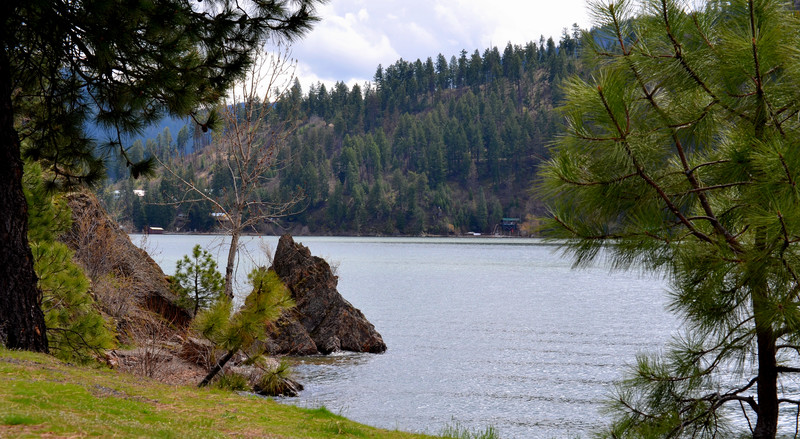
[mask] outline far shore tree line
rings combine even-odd
[[[775,0],[737,0],[690,5],[670,0],[627,1],[592,4],[597,27],[588,32],[565,32],[558,45],[552,40],[484,51],[379,67],[371,86],[314,86],[306,95],[294,81],[269,98],[243,79],[280,72],[280,65],[255,63],[265,38],[297,38],[313,24],[315,1],[266,1],[247,14],[227,0],[214,0],[218,13],[198,14],[182,1],[126,12],[38,0],[2,3],[0,67],[0,201],[7,207],[0,215],[6,239],[0,241],[0,341],[4,346],[90,359],[115,339],[88,293],[89,282],[54,238],[69,225],[57,191],[102,179],[102,166],[111,155],[125,163],[132,177],[151,176],[145,192],[162,199],[145,202],[129,195],[146,184],[118,176],[102,193],[111,213],[134,224],[137,210],[173,223],[195,206],[226,215],[235,259],[237,233],[277,219],[321,232],[405,234],[487,231],[499,217],[546,211],[545,229],[580,266],[604,257],[615,268],[660,272],[670,281],[670,309],[682,317],[682,331],[662,353],[640,355],[608,402],[613,423],[597,432],[604,438],[775,438],[800,429],[800,398],[794,385],[800,364],[800,123],[800,16],[786,3]],[[224,280],[198,248],[175,276],[183,303],[194,310],[194,329],[225,351],[209,371],[209,380],[238,352],[262,337],[265,323],[290,303],[276,274],[260,269],[250,275],[252,291],[238,310],[233,308],[229,257]],[[188,131],[179,131],[180,148],[167,130],[146,150],[140,145],[122,145],[122,137],[167,114],[190,117],[205,140],[187,148]],[[107,143],[113,154],[103,157],[84,130],[87,119],[119,134]],[[227,103],[224,98],[236,84],[245,86]]]
[[[560,130],[555,108],[561,95],[561,79],[585,71],[579,56],[580,30],[575,26],[556,42],[551,38],[520,45],[507,44],[502,51],[495,47],[451,57],[449,62],[443,55],[413,62],[402,60],[386,67],[379,66],[371,83],[349,87],[341,81],[329,89],[321,83],[304,92],[296,79],[275,100],[274,111],[262,116],[271,123],[292,123],[292,127],[279,151],[271,176],[274,181],[259,188],[261,199],[279,203],[303,194],[303,199],[281,220],[281,226],[310,233],[394,235],[493,233],[504,217],[520,218],[525,233],[535,230],[534,215],[543,213],[543,207],[530,188],[535,182],[537,166],[550,155],[547,148]],[[223,155],[217,154],[219,138],[187,140],[186,133],[175,140],[168,126],[155,139],[137,140],[130,149],[136,157],[156,157],[172,170],[148,181],[133,181],[123,172],[115,173],[100,193],[110,213],[136,231],[155,225],[169,230],[206,232],[219,228],[227,217],[213,202],[180,203],[185,187],[180,181],[188,181],[211,198],[231,190],[233,183]],[[144,190],[144,197],[134,196],[133,189]]]

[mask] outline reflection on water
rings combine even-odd
[[[349,354],[298,359],[295,369],[305,388],[300,397],[283,401],[304,406],[323,406],[357,421],[386,428],[435,433],[455,422],[480,430],[492,424],[504,438],[538,438],[587,437],[592,428],[607,422],[599,410],[613,383],[637,353],[661,348],[677,325],[675,319],[664,311],[665,285],[662,279],[610,271],[602,266],[576,270],[550,246],[528,239],[446,238],[299,238],[295,239],[338,266],[339,292],[364,313],[382,335],[389,349],[383,355]],[[160,249],[160,262],[167,272],[174,272],[174,263],[196,243],[214,243],[213,236],[151,236],[149,245]],[[248,239],[245,246],[257,254],[257,240]],[[251,263],[245,261],[239,271],[241,280]],[[278,238],[263,238],[274,249]]]

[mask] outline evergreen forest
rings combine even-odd
[[[548,148],[562,128],[556,110],[562,96],[560,82],[571,75],[584,73],[580,55],[580,29],[576,25],[564,30],[559,42],[549,39],[466,52],[448,58],[442,54],[413,62],[401,59],[388,66],[378,66],[371,82],[351,87],[341,81],[329,88],[319,82],[305,91],[296,79],[276,103],[269,117],[294,126],[279,148],[269,184],[259,188],[259,197],[277,203],[299,197],[300,201],[274,221],[267,221],[251,232],[352,235],[447,235],[473,233],[499,233],[502,218],[519,218],[516,234],[534,234],[543,208],[535,189],[537,167],[549,157]],[[226,194],[234,183],[210,148],[217,140],[213,131],[206,132],[190,120],[179,123],[167,121],[156,137],[134,141],[126,152],[134,162],[154,156],[175,171],[171,174],[160,169],[152,179],[132,179],[123,165],[110,165],[108,180],[100,190],[100,198],[114,218],[134,231],[155,227],[184,232],[211,232],[218,229],[219,215],[207,201],[198,201],[188,194],[182,179],[211,194]]]

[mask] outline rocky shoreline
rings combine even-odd
[[[67,201],[73,212],[73,228],[62,239],[75,253],[75,259],[84,269],[92,281],[92,293],[106,318],[115,325],[121,343],[125,348],[107,352],[104,359],[108,365],[119,370],[150,377],[170,384],[190,385],[199,383],[219,354],[211,344],[193,335],[190,328],[191,312],[177,305],[177,296],[170,290],[169,279],[147,253],[133,244],[128,235],[105,212],[94,195],[83,192],[67,195]],[[289,290],[296,305],[267,327],[268,338],[249,352],[237,355],[222,372],[234,372],[247,378],[252,386],[260,380],[262,374],[281,365],[276,358],[266,358],[257,369],[247,363],[249,358],[260,355],[283,356],[323,355],[342,350],[360,352],[383,353],[387,348],[380,335],[362,313],[343,298],[336,289],[338,280],[326,261],[311,254],[307,248],[295,242],[289,234],[280,238],[271,269],[275,270]],[[303,387],[292,380],[288,386],[290,395]]]

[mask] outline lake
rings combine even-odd
[[[494,238],[370,238],[298,237],[294,238],[336,267],[340,293],[371,320],[389,348],[385,354],[340,354],[302,359],[294,368],[305,389],[298,398],[282,399],[286,403],[312,407],[323,406],[356,421],[380,427],[437,434],[447,425],[459,424],[479,431],[491,425],[505,438],[545,438],[588,437],[593,428],[608,422],[600,410],[603,401],[637,353],[661,349],[677,326],[677,319],[666,312],[666,283],[660,278],[632,272],[611,272],[603,265],[573,271],[570,260],[561,256],[554,247],[532,239]],[[144,245],[168,274],[174,273],[175,262],[197,243],[218,253],[218,261],[224,261],[223,238],[211,236],[159,235],[149,237]],[[247,253],[238,271],[241,280],[254,262],[265,264],[264,245],[274,250],[278,237],[245,238]],[[141,236],[133,234],[132,239],[141,245]]]

